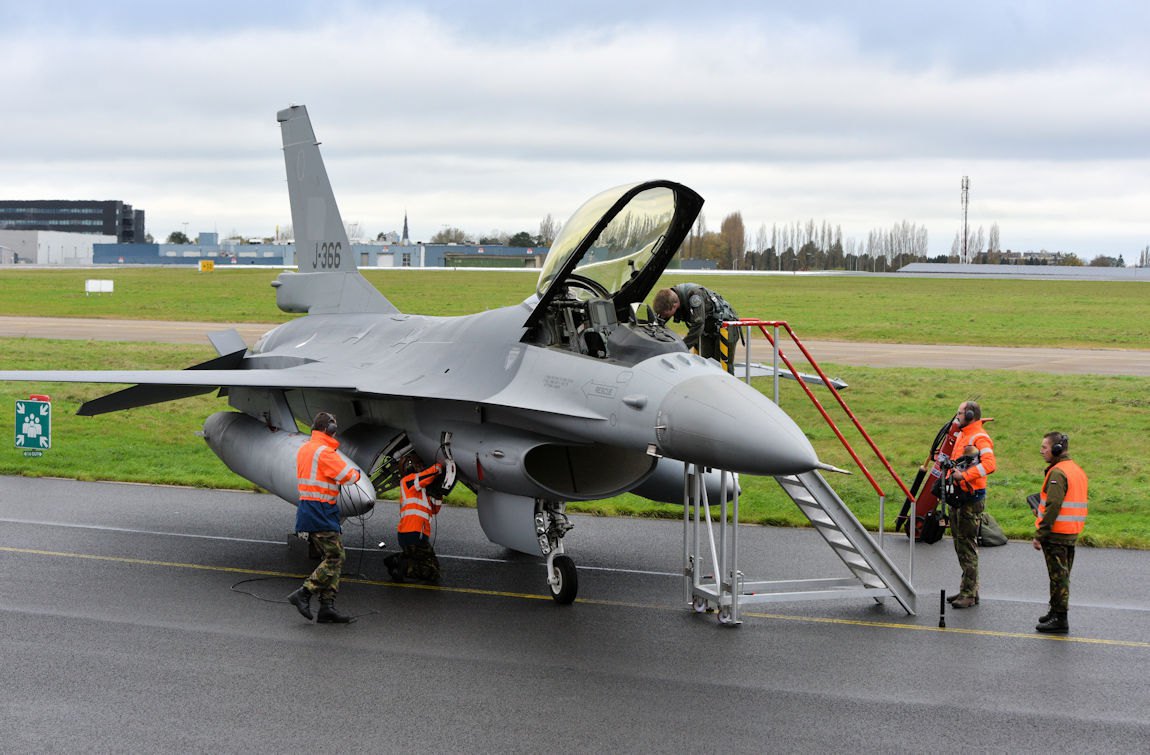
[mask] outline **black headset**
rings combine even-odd
[[[329,435],[334,436],[338,428],[337,422],[334,416],[327,412],[321,412],[317,414],[313,423],[312,429],[321,431]]]
[[[980,417],[980,408],[976,402],[972,401],[965,402],[967,407],[964,413],[964,418],[966,423],[972,422]]]
[[[1060,456],[1065,453],[1068,447],[1068,436],[1063,433],[1055,433],[1056,437],[1052,438],[1053,442],[1051,447],[1051,451],[1054,456]]]

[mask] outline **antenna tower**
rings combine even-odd
[[[961,255],[960,262],[965,263],[969,262],[968,241],[968,227],[967,220],[968,216],[969,188],[970,183],[968,176],[963,176],[961,184],[962,224],[962,236]]]

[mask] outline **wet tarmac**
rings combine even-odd
[[[282,599],[311,567],[302,549],[284,545],[295,518],[293,507],[270,495],[154,486],[0,477],[0,629],[5,671],[0,720],[11,751],[277,752],[315,749],[390,752],[688,751],[1143,752],[1150,741],[1150,580],[1150,553],[1079,548],[1072,584],[1071,635],[1050,637],[1032,631],[1047,598],[1043,558],[1025,542],[982,550],[982,605],[946,614],[946,628],[938,628],[938,592],[955,586],[959,573],[949,540],[915,549],[914,581],[920,593],[918,616],[908,616],[896,603],[854,598],[749,606],[739,628],[720,627],[714,615],[695,615],[684,603],[681,522],[579,517],[566,545],[580,568],[580,599],[560,607],[548,597],[540,560],[513,554],[483,538],[473,509],[446,509],[437,520],[436,545],[446,571],[441,586],[399,585],[388,580],[377,542],[393,540],[396,506],[384,503],[363,523],[346,525],[349,562],[338,606],[359,619],[348,627],[307,623]],[[845,570],[813,531],[746,526],[740,529],[741,566],[748,578],[790,579],[846,575]],[[883,540],[896,564],[907,564],[907,538],[888,534]]]

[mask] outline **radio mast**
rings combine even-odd
[[[962,228],[961,263],[969,263],[968,240],[968,227],[967,222],[968,214],[969,192],[969,178],[963,175],[961,184]]]

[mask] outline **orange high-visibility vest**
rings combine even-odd
[[[359,478],[359,471],[335,451],[339,446],[339,442],[325,433],[315,430],[297,453],[297,485],[300,499],[314,500],[336,505],[340,486],[344,484],[357,482]]]
[[[1057,463],[1048,470],[1045,477],[1035,526],[1039,527],[1045,515],[1047,498],[1046,487],[1051,471],[1057,468],[1067,476],[1067,489],[1056,520],[1052,523],[1051,532],[1056,534],[1077,535],[1083,531],[1088,511],[1088,479],[1085,473],[1074,461],[1068,459]]]
[[[975,420],[963,427],[955,443],[953,456],[960,456],[967,445],[974,445],[979,451],[979,461],[965,470],[961,478],[968,491],[986,490],[987,486],[987,475],[996,471],[996,461],[993,449],[993,443],[990,437],[985,431],[981,420]]]
[[[431,533],[431,517],[438,513],[441,507],[441,502],[429,497],[426,489],[443,470],[441,465],[435,464],[419,472],[407,475],[401,479],[401,500],[400,517],[398,533],[421,532],[428,537]]]

